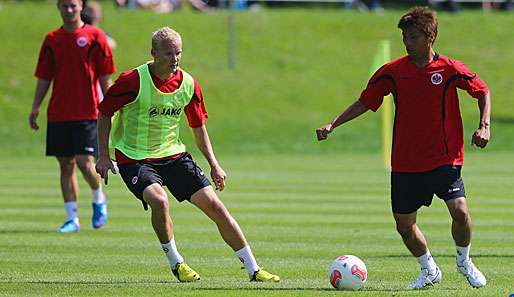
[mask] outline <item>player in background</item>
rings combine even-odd
[[[421,267],[421,274],[409,287],[416,289],[427,287],[441,281],[442,273],[432,257],[425,238],[416,223],[417,210],[423,205],[430,206],[434,193],[445,202],[452,218],[452,235],[456,245],[457,254],[456,258],[457,270],[467,278],[471,286],[479,288],[486,285],[486,279],[469,258],[471,235],[471,219],[468,211],[461,171],[464,159],[463,130],[457,93],[457,89],[467,90],[468,94],[477,99],[480,118],[478,127],[472,135],[471,143],[482,149],[486,146],[490,137],[490,123],[491,101],[487,85],[462,62],[453,60],[435,52],[433,46],[437,33],[437,21],[435,13],[424,7],[416,7],[400,18],[398,26],[402,32],[407,55],[384,65],[373,75],[359,99],[328,124],[322,126],[316,130],[318,140],[325,140],[335,128],[359,116],[370,109],[375,111],[380,107],[384,96],[393,93],[395,110],[392,156],[391,191],[392,210],[397,229],[409,251],[416,257]]]
[[[97,28],[101,28],[101,24],[103,20],[103,16],[102,7],[100,3],[96,1],[84,1],[84,9],[82,10],[81,17],[82,21]],[[116,40],[107,32],[104,31],[110,48],[111,50],[115,50],[117,46]]]
[[[83,22],[79,16],[83,7],[82,0],[58,0],[57,5],[64,25],[47,34],[41,48],[35,73],[37,84],[31,112],[29,118],[30,127],[35,130],[39,129],[37,122],[40,106],[49,88],[51,82],[53,82],[52,93],[47,112],[48,119],[46,145],[46,156],[56,156],[60,167],[60,181],[66,215],[65,223],[57,230],[63,233],[80,231],[80,226],[77,208],[77,202],[79,191],[75,167],[78,167],[92,191],[93,209],[92,224],[95,229],[102,227],[106,222],[108,213],[106,197],[102,190],[99,176],[95,171],[95,157],[97,153],[97,124],[99,93],[98,83],[105,90],[110,86],[110,75],[116,71],[113,58],[104,33],[100,30]]]
[[[179,120],[185,112],[197,145],[211,167],[211,176],[217,189],[221,191],[225,188],[226,174],[219,164],[214,154],[205,124],[207,116],[200,86],[192,76],[179,67],[182,51],[182,40],[179,34],[166,26],[153,33],[151,53],[154,60],[122,74],[108,92],[100,105],[99,128],[98,126],[100,155],[96,167],[97,172],[107,181],[109,169],[116,174],[108,149],[109,135],[112,129],[111,141],[115,149],[115,156],[122,178],[129,189],[142,203],[145,209],[150,205],[151,211],[151,221],[155,232],[168,259],[171,270],[180,282],[190,282],[199,280],[201,276],[185,263],[176,246],[172,221],[170,217],[168,195],[163,188],[164,184],[179,202],[186,200],[199,208],[216,224],[223,239],[235,252],[237,257],[245,264],[251,281],[279,282],[280,278],[260,268],[238,224],[218,197],[203,172],[194,161],[179,138]],[[117,112],[113,125],[110,119]]]

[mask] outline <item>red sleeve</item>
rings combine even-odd
[[[454,67],[459,75],[459,77],[457,80],[457,87],[461,89],[466,90],[470,96],[477,99],[486,95],[489,91],[488,86],[479,78],[477,74],[473,72],[463,63],[459,61],[455,61]]]
[[[133,101],[137,98],[139,91],[139,75],[136,69],[125,72],[123,72],[113,85],[109,88],[103,100],[99,105],[98,109],[103,115],[108,117],[112,117],[116,111],[117,111],[127,104]]]
[[[192,98],[190,102],[184,109],[184,111],[187,117],[189,124],[190,128],[198,128],[204,125],[208,116],[208,114],[205,108],[204,103],[203,95],[200,87],[197,81],[195,79],[194,84],[194,93]]]
[[[359,100],[366,106],[373,111],[376,112],[381,105],[383,101],[383,97],[389,94],[394,90],[394,86],[393,77],[390,72],[390,67],[386,64],[376,71],[374,75],[370,79],[365,90],[362,91],[361,95]]]
[[[54,67],[55,67],[53,51],[50,45],[49,38],[47,35],[41,47],[39,55],[38,61],[35,72],[35,77],[46,80],[52,80],[54,75]]]
[[[113,73],[116,71],[112,53],[111,49],[108,44],[107,38],[104,32],[99,29],[98,35],[97,36],[98,48],[95,52],[95,63],[97,72],[99,76],[108,75]]]

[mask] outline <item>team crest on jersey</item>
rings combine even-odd
[[[434,73],[433,75],[432,73],[431,80],[432,84],[437,85],[441,84],[443,80],[443,78],[441,74],[439,73]]]
[[[79,47],[85,47],[87,45],[88,41],[88,39],[86,37],[82,36],[78,38],[77,38],[76,42]]]

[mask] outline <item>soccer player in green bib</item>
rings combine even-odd
[[[223,191],[225,184],[226,174],[217,161],[212,148],[205,124],[207,116],[200,87],[194,78],[179,67],[182,51],[182,40],[180,34],[168,27],[164,27],[153,33],[151,51],[153,61],[123,73],[109,90],[99,108],[100,112],[98,124],[99,148],[99,157],[96,167],[97,172],[107,181],[109,169],[116,174],[116,169],[110,157],[108,146],[110,136],[120,174],[130,191],[142,202],[146,210],[150,204],[152,225],[166,255],[173,273],[180,282],[191,282],[200,280],[200,275],[187,265],[178,251],[173,233],[173,225],[169,213],[168,196],[162,186],[166,186],[179,202],[186,200],[198,207],[216,224],[223,239],[235,252],[238,258],[245,264],[251,281],[278,282],[280,278],[260,268],[238,224],[218,197],[204,173],[191,158],[179,136],[179,122],[181,115],[185,113],[195,138],[196,144],[210,165],[212,178],[217,190]],[[112,125],[110,119],[117,113]]]

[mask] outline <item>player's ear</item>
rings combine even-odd
[[[436,36],[434,32],[431,32],[428,38],[429,43],[432,45],[434,44],[435,40],[435,36]]]

